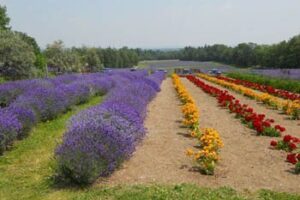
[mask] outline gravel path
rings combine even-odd
[[[147,136],[139,146],[132,158],[123,164],[121,168],[117,171],[109,178],[105,180],[99,180],[99,185],[106,184],[110,185],[127,184],[156,183],[166,184],[189,183],[193,183],[203,186],[209,187],[230,186],[236,189],[241,190],[245,189],[254,190],[263,188],[281,191],[296,192],[300,191],[299,181],[300,177],[293,174],[289,171],[292,166],[284,161],[286,153],[272,150],[268,148],[270,138],[255,136],[253,131],[245,127],[226,110],[218,107],[216,99],[207,95],[186,79],[181,79],[196,101],[200,110],[200,123],[201,127],[212,127],[218,130],[225,145],[221,152],[221,160],[218,165],[214,176],[208,176],[202,175],[198,172],[193,170],[193,164],[191,159],[186,157],[184,153],[186,149],[195,145],[197,141],[186,136],[187,129],[180,127],[180,121],[182,117],[179,103],[170,78],[169,78],[162,83],[162,90],[150,104],[148,108],[149,112],[145,124],[148,130]]]

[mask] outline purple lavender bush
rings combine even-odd
[[[17,97],[19,95],[22,93],[22,89],[20,87],[19,88],[17,83],[11,82],[12,83],[1,84],[0,87],[0,107],[5,107],[7,106],[14,101]]]
[[[20,124],[21,124],[21,127],[19,131],[18,132],[17,139],[22,139],[26,137],[31,129],[33,127],[37,120],[35,114],[32,110],[25,107],[17,106],[18,105],[13,105],[6,108],[4,109],[2,109],[7,111],[7,113],[9,113],[15,116]]]
[[[8,82],[0,85],[0,107],[6,107],[10,105],[17,97],[25,93],[34,89],[41,88],[45,88],[45,89],[58,87],[62,85],[68,85],[76,81],[83,82],[88,80],[92,80],[100,77],[102,76],[98,73],[93,73],[95,74],[87,74],[83,75],[79,74],[71,74],[58,76],[54,78],[36,79],[24,80]]]
[[[77,75],[66,75],[53,79],[39,79],[11,82],[4,87],[0,86],[0,94],[8,95],[9,100],[4,100],[6,107],[0,109],[1,113],[0,128],[0,153],[4,151],[14,140],[26,137],[31,129],[37,122],[50,120],[57,117],[75,105],[86,102],[92,95],[101,95],[106,93],[114,86],[113,79],[107,75],[93,74]],[[17,92],[13,92],[15,88]],[[9,91],[13,95],[9,95]]]
[[[102,104],[81,112],[72,118],[69,125],[68,130],[64,136],[63,141],[56,150],[55,155],[57,162],[56,177],[58,181],[63,182],[81,184],[89,184],[93,182],[100,176],[106,176],[112,173],[124,160],[128,159],[135,149],[136,144],[140,141],[145,134],[145,129],[143,123],[145,117],[147,104],[153,99],[159,89],[160,84],[164,78],[163,72],[158,72],[148,77],[146,72],[123,72],[121,80],[123,84],[119,84],[117,79],[115,88],[110,91],[106,99]],[[113,78],[119,77],[121,75],[111,74]]]
[[[67,106],[67,101],[66,103],[67,95],[66,97],[62,90],[60,90],[49,88],[48,89],[42,88],[36,88],[20,96],[16,99],[12,105],[15,106],[22,107],[22,106],[32,110],[36,115],[37,119],[40,121],[45,121],[53,119],[66,110]]]
[[[17,137],[22,126],[20,122],[19,122],[17,118],[14,114],[7,111],[8,110],[0,109],[0,154],[2,154],[12,143]]]

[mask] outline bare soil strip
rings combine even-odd
[[[187,129],[181,128],[180,121],[182,117],[180,109],[180,105],[170,79],[166,79],[162,85],[162,90],[149,106],[149,112],[145,124],[149,132],[141,145],[139,145],[135,153],[131,159],[123,164],[121,169],[117,171],[109,178],[105,180],[99,180],[99,186],[105,183],[109,185],[128,184],[155,183],[165,184],[192,183],[209,187],[230,186],[236,189],[241,190],[245,189],[254,190],[263,188],[281,191],[294,192],[300,192],[299,177],[289,171],[292,166],[284,161],[286,153],[272,150],[268,148],[270,138],[255,136],[253,131],[245,127],[226,110],[218,107],[216,100],[203,92],[186,79],[181,79],[198,104],[200,111],[200,123],[201,127],[212,127],[218,129],[220,135],[223,140],[225,145],[220,155],[222,160],[219,163],[216,169],[216,174],[212,176],[201,175],[198,171],[193,170],[193,163],[184,153],[186,148],[192,147],[198,142],[195,140],[186,136]]]

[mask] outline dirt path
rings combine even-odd
[[[205,80],[198,77],[200,79],[206,83],[220,89],[226,90],[231,94],[240,100],[242,103],[247,104],[253,108],[256,112],[261,114],[265,114],[267,118],[271,118],[275,120],[275,124],[278,124],[285,127],[287,131],[283,133],[285,134],[290,134],[294,136],[300,137],[300,121],[298,120],[290,120],[287,115],[280,113],[282,112],[277,110],[270,108],[272,107],[267,107],[267,105],[257,102],[238,93],[231,90],[225,88],[221,86],[210,82]],[[260,91],[255,91],[258,92]]]
[[[169,78],[162,83],[161,91],[148,107],[148,112],[145,125],[148,130],[148,132],[142,143],[138,146],[136,151],[132,158],[123,164],[122,169],[115,172],[109,179],[109,183],[113,184],[126,183],[141,183],[160,182],[164,183],[173,182],[185,182],[184,167],[186,165],[190,165],[190,161],[184,154],[186,148],[193,146],[194,141],[181,135],[188,131],[184,128],[180,128],[180,121],[182,117],[180,107],[180,103],[176,96],[171,80]]]
[[[217,167],[215,176],[206,176],[192,170],[192,162],[184,153],[186,148],[191,147],[196,144],[196,140],[183,135],[188,131],[180,127],[179,121],[182,117],[178,101],[170,79],[168,79],[162,83],[162,90],[149,106],[149,112],[145,124],[148,129],[148,133],[142,144],[138,146],[136,152],[130,160],[124,163],[121,169],[117,171],[105,182],[109,185],[151,183],[169,183],[173,184],[182,183],[194,183],[203,186],[209,187],[230,186],[239,190],[246,189],[255,190],[264,188],[282,191],[296,192],[300,192],[299,177],[289,172],[287,172],[292,166],[284,162],[285,153],[268,149],[270,139],[265,137],[258,137],[253,135],[253,131],[245,127],[237,120],[225,110],[219,108],[215,99],[209,96],[203,92],[186,79],[181,79],[195,99],[199,107],[201,116],[200,123],[202,127],[213,127],[218,129],[225,145],[221,153],[222,159]],[[104,184],[100,180],[99,185]]]

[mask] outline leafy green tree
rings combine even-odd
[[[70,49],[64,49],[63,54],[63,56],[64,70],[65,68],[64,72],[82,72],[83,70],[83,65],[84,65],[81,61],[80,56],[77,52]]]
[[[2,29],[6,30],[10,29],[9,25],[10,19],[7,15],[6,11],[7,13],[7,11],[5,6],[1,6],[0,4],[0,30]]]
[[[86,66],[86,70],[90,72],[95,72],[100,71],[103,67],[101,63],[101,61],[99,55],[97,53],[97,49],[93,48],[91,48],[86,51],[85,60]]]
[[[23,40],[20,35],[10,31],[6,30],[0,30],[0,73],[7,79],[14,80],[33,77],[34,73],[34,64],[36,57],[34,53],[34,49]]]
[[[83,69],[84,64],[82,62],[81,56],[77,49],[71,49],[65,48],[65,47],[62,41],[58,40],[47,46],[46,51],[45,49],[44,54],[46,57],[48,67],[55,73],[76,72],[81,72]]]
[[[49,67],[56,72],[61,72],[66,71],[66,67],[64,61],[64,45],[62,41],[60,40],[56,41],[55,41],[51,44],[47,45],[47,47],[44,52],[44,54],[47,60],[47,63],[48,67]]]

